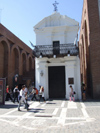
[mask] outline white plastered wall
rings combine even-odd
[[[47,63],[45,62],[49,59],[48,58],[44,58],[40,59],[41,58],[36,58],[36,76],[35,74],[36,78],[35,76],[36,80],[36,88],[39,89],[39,85],[44,86],[45,94],[45,98],[48,99],[49,97],[49,92],[48,77],[48,67],[51,66],[65,66],[65,87],[66,91],[64,92],[66,92],[65,97],[67,99],[69,99],[70,88],[69,87],[70,85],[68,83],[68,78],[74,78],[74,84],[72,85],[74,90],[76,91],[75,99],[81,99],[81,89],[80,82],[80,78],[79,74],[80,76],[79,58],[77,57],[65,57],[63,60],[63,64],[62,61],[61,63],[62,59],[52,59],[54,58],[50,59],[50,62],[52,63]],[[41,71],[43,71],[43,76],[40,75]]]

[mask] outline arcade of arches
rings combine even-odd
[[[99,10],[100,6],[99,7],[100,1],[98,0],[93,1],[91,0],[84,0],[83,5],[82,17],[81,24],[80,32],[79,45],[80,60],[81,78],[81,82],[84,82],[86,86],[86,95],[92,98],[96,99],[100,99],[100,8]]]
[[[27,83],[27,80],[31,80],[29,81],[32,82],[34,81],[34,57],[32,53],[32,49],[31,49],[24,43],[18,38],[14,35],[7,29],[2,25],[0,23],[0,78],[6,78],[6,82],[8,82],[5,84],[9,84],[12,88],[13,81],[14,80],[12,80],[16,73],[17,74],[19,75],[19,84]]]
[[[81,82],[85,83],[87,90],[86,90],[88,95],[91,96],[91,90],[89,89],[91,88],[90,84],[91,86],[90,81],[90,65],[89,67],[90,63],[89,65],[90,60],[88,59],[90,59],[89,54],[89,47],[88,40],[87,27],[87,23],[88,22],[84,21],[84,29],[82,34],[80,38],[80,43],[79,44],[80,48],[79,46],[80,50],[80,60],[81,74]]]

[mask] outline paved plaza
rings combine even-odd
[[[100,133],[100,102],[98,101],[88,101],[84,102],[80,101],[74,101],[76,102],[65,100],[48,100],[46,103],[42,102],[36,102],[28,101],[30,105],[29,110],[30,111],[25,110],[23,105],[22,107],[21,105],[21,112],[17,111],[17,103],[15,103],[15,104],[9,101],[7,101],[5,105],[1,106],[0,107],[0,133]]]

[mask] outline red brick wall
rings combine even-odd
[[[23,42],[17,37],[1,24],[0,25],[0,77],[5,78],[5,76],[7,80],[7,84],[9,84],[11,88],[12,86],[13,77],[15,74],[19,74],[19,77],[20,75],[22,79],[24,74],[29,72],[29,64],[30,66],[29,62],[30,62],[29,60],[31,60],[31,65],[30,68],[31,66],[31,71],[35,71],[34,68],[34,58],[32,53],[32,49],[30,48]],[[24,62],[24,65],[25,63],[24,68],[26,68],[23,74],[22,70],[23,72],[22,68]],[[23,54],[24,52],[25,58],[25,62],[24,59],[22,63],[22,60],[23,56],[22,56]],[[31,77],[33,81],[34,75],[33,73],[33,78],[31,74]],[[27,74],[26,75],[27,77]]]
[[[3,70],[4,58],[4,49],[2,43],[0,46],[0,70],[2,70],[0,73],[0,77],[4,76],[3,75]]]
[[[81,27],[79,43],[80,49],[79,47],[80,51],[81,67],[81,74],[85,75],[84,74],[84,72],[82,70],[82,58],[84,58],[86,59],[84,60],[89,60],[86,62],[86,66],[85,64],[83,64],[85,68],[85,70],[89,69],[88,74],[85,76],[87,76],[87,80],[89,79],[88,83],[90,88],[89,91],[91,91],[91,96],[92,94],[93,98],[100,98],[100,28],[99,15],[98,4],[98,0],[84,0],[84,3],[82,16]],[[87,56],[85,56],[87,53],[86,48],[84,48],[85,52],[85,53],[84,57],[83,57],[82,53],[83,45],[81,36],[83,35],[84,42],[87,39],[87,43],[85,42],[84,46],[87,46],[88,43],[89,57],[88,55],[89,59],[87,59]],[[86,38],[85,34],[84,30],[85,32],[84,22],[86,22],[87,26],[87,38]]]

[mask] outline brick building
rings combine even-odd
[[[24,84],[22,83],[28,84],[29,81],[32,82],[34,81],[34,59],[32,51],[32,49],[30,48],[23,42],[17,37],[1,24],[0,25],[0,78],[6,78],[7,85],[8,84],[9,84],[11,88],[13,85],[13,78],[15,74],[18,74],[19,76],[19,84]]]
[[[100,0],[84,0],[83,4],[83,8],[81,24],[80,34],[79,43],[80,56],[81,66],[81,81],[85,83],[87,87],[87,96],[90,96],[95,99],[100,98]]]

